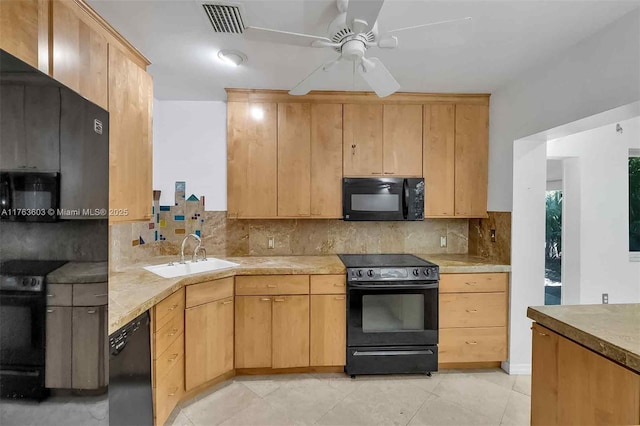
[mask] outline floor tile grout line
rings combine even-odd
[[[429,394],[428,396],[425,400],[415,412],[404,426],[408,426],[422,409],[428,401],[432,399],[433,397],[437,397],[437,395],[436,395],[431,392],[424,390]]]

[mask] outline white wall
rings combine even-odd
[[[488,210],[493,211],[512,211],[513,160],[513,145],[515,140],[620,106],[640,100],[640,9],[624,16],[550,61],[528,70],[513,81],[506,84],[492,94],[490,116],[489,177]]]
[[[161,191],[161,205],[173,205],[175,181],[187,181],[186,195],[205,196],[205,209],[220,211],[226,210],[226,103],[210,101],[160,101],[154,99],[153,148],[153,188]]]
[[[568,199],[563,218],[563,236],[563,262],[567,262],[563,284],[568,292],[562,303],[594,304],[601,303],[602,293],[609,293],[609,303],[627,303],[640,301],[640,270],[637,263],[629,262],[628,219],[628,161],[629,149],[640,147],[640,118],[620,122],[624,133],[616,133],[616,123],[547,142],[547,155],[555,158],[571,156],[570,163],[578,163],[578,167],[565,167],[564,194]]]

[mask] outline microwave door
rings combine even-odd
[[[345,220],[366,221],[405,220],[404,214],[405,196],[403,183],[404,179],[392,178],[345,178],[343,191],[344,197],[343,203]]]

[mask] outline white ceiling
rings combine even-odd
[[[381,31],[424,23],[468,16],[473,17],[473,34],[465,45],[403,52],[401,36],[400,47],[395,50],[370,49],[366,55],[380,57],[401,85],[401,91],[420,92],[474,92],[489,93],[517,76],[520,71],[547,60],[640,5],[640,1],[584,1],[576,0],[554,1],[492,1],[488,0],[456,1],[386,0],[378,21]],[[290,89],[320,65],[337,56],[336,51],[245,41],[242,35],[215,34],[199,2],[192,0],[88,0],[91,6],[153,62],[149,70],[155,80],[155,97],[162,100],[225,100],[224,87]],[[334,0],[231,0],[244,6],[246,23],[250,25],[326,36],[327,25],[338,12]],[[348,64],[341,64],[332,81],[319,89],[346,90],[368,90],[358,75],[355,79]],[[248,56],[248,62],[237,68],[221,63],[216,56],[219,49],[239,49]]]

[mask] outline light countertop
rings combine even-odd
[[[143,269],[144,266],[165,264],[176,260],[176,256],[155,257],[152,261],[130,266],[119,272],[112,272],[109,277],[109,335],[174,292],[187,285],[238,275],[306,274],[343,274],[347,271],[337,255],[327,255],[325,256],[283,256],[261,257],[217,257],[240,264],[237,267],[173,278],[163,278]],[[510,272],[509,265],[502,265],[477,257],[465,255],[438,255],[418,254],[417,256],[431,261],[439,265],[441,273],[463,273]]]
[[[600,304],[596,305],[564,305],[528,307],[527,316],[547,328],[637,372],[640,374],[640,304]]]
[[[47,282],[50,284],[74,284],[97,283],[103,283],[108,281],[108,262],[81,262],[71,261],[47,275]]]

